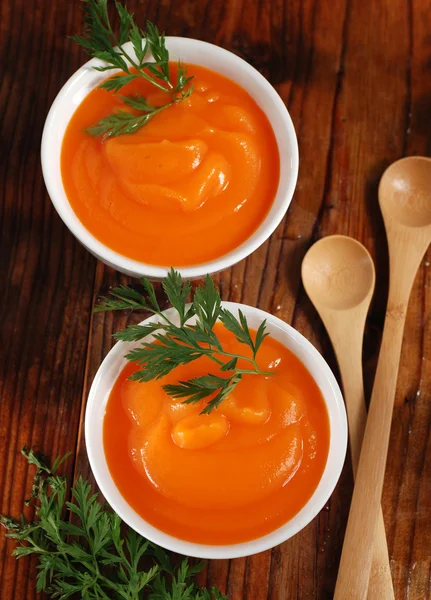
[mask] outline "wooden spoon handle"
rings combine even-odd
[[[372,550],[378,518],[384,478],[394,400],[401,349],[407,302],[395,304],[389,301],[373,392],[360,457],[351,507],[348,521],[334,596],[334,600],[366,600],[372,559]]]
[[[395,600],[394,592],[390,566],[388,549],[387,545],[386,534],[382,510],[380,509],[374,539],[372,562],[367,595],[367,600]]]
[[[333,341],[341,374],[349,424],[349,434],[353,472],[356,477],[367,416],[365,403],[362,370],[362,328],[358,328],[358,338],[353,333],[353,338],[346,339],[345,335],[337,336]],[[370,577],[367,598],[369,600],[394,600],[394,593],[382,510],[380,508],[375,534]]]

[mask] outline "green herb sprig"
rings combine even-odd
[[[135,79],[142,78],[169,95],[169,101],[158,107],[151,106],[140,95],[121,97],[124,102],[137,111],[137,114],[122,110],[116,112],[102,119],[95,125],[86,130],[92,136],[107,138],[134,133],[146,124],[157,113],[183,100],[192,93],[193,87],[189,85],[192,79],[187,74],[187,68],[179,61],[176,80],[172,80],[169,64],[169,53],[166,47],[164,34],[160,35],[156,26],[148,21],[145,30],[140,29],[135,22],[133,13],[129,13],[126,7],[116,1],[115,6],[119,19],[119,32],[116,34],[110,20],[106,0],[82,0],[84,12],[84,36],[72,36],[72,39],[82,46],[89,55],[103,61],[103,65],[94,67],[96,71],[104,72],[116,69],[122,72],[102,82],[99,87],[115,93]],[[131,56],[124,48],[125,42],[131,42],[136,57]],[[152,57],[152,61],[147,60],[148,55]]]
[[[135,342],[143,340],[152,333],[152,340],[143,342],[126,355],[127,360],[138,364],[141,368],[131,375],[131,379],[144,382],[163,377],[179,366],[184,365],[204,356],[215,362],[226,377],[211,373],[174,384],[164,384],[163,389],[174,398],[181,398],[186,403],[195,403],[212,396],[201,413],[209,413],[220,405],[241,381],[245,374],[267,376],[274,373],[261,370],[256,360],[257,353],[267,333],[265,319],[260,325],[254,338],[251,333],[246,318],[240,310],[237,317],[221,306],[220,294],[210,276],[206,277],[203,285],[196,288],[192,302],[186,302],[192,290],[189,281],[182,281],[181,275],[172,268],[163,282],[163,290],[176,312],[179,323],[175,323],[164,314],[157,300],[154,287],[149,280],[144,278],[140,280],[145,292],[145,296],[129,286],[121,286],[110,290],[110,298],[103,298],[95,308],[95,312],[130,309],[145,309],[160,318],[146,325],[132,325],[113,335],[117,340]],[[245,355],[229,352],[224,349],[213,328],[218,320],[231,332],[239,342],[249,348],[250,353]],[[240,360],[249,364],[249,368],[237,367]],[[192,316],[196,322],[191,323]]]
[[[97,499],[97,494],[91,494],[90,484],[80,477],[71,491],[74,502],[67,501],[68,491],[66,478],[55,473],[67,456],[57,459],[51,469],[44,458],[25,448],[22,452],[30,464],[36,467],[31,499],[27,503],[35,506],[35,519],[27,523],[23,516],[18,520],[0,515],[0,523],[9,531],[6,535],[19,543],[12,553],[17,558],[34,555],[38,557],[37,591],[47,593],[50,597],[62,600],[79,597],[86,600],[228,600],[215,586],[211,590],[198,588],[193,577],[204,568],[205,563],[191,565],[186,557],[175,567],[168,554],[124,525],[118,515],[103,507]]]

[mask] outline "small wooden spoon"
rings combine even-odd
[[[375,284],[375,272],[372,258],[364,246],[352,238],[340,235],[334,235],[322,239],[313,245],[305,255],[302,265],[302,280],[305,289],[325,325],[333,346],[340,369],[349,423],[350,447],[354,474],[356,474],[366,419],[362,369],[362,345],[365,323]],[[394,596],[383,517],[381,510],[374,541],[373,558],[368,595],[369,600],[393,600]]]
[[[385,224],[388,241],[390,261],[390,279],[388,303],[379,359],[363,442],[335,591],[334,600],[362,600],[366,598],[372,558],[372,550],[381,499],[389,441],[393,408],[405,320],[409,297],[415,276],[424,255],[431,241],[431,159],[420,157],[408,157],[393,163],[383,174],[379,188],[379,201]]]

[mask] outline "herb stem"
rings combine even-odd
[[[50,554],[46,549],[42,548],[37,544],[36,544],[32,538],[30,538],[27,540],[34,549],[35,553],[40,554]]]
[[[223,367],[225,363],[216,357],[215,354],[233,358],[237,358],[251,362],[255,368],[254,370],[247,370],[235,369],[236,373],[267,375],[274,375],[273,372],[262,371],[259,366],[255,359],[242,355],[240,355],[224,351],[224,350],[215,349],[211,346],[205,350],[205,355],[219,365]]]
[[[117,38],[113,30],[109,19],[107,19],[106,24],[115,46],[120,50],[119,54],[123,54],[124,57],[128,60],[132,67],[134,67],[140,74],[144,78],[148,80],[155,85],[164,91],[167,91],[162,85],[155,81],[142,70],[133,60],[129,54],[125,51],[123,46]],[[127,73],[130,73],[130,71],[127,67]]]
[[[120,49],[123,55],[129,62],[132,67],[136,69],[137,73],[143,78],[145,79],[153,85],[166,93],[168,93],[170,90],[158,82],[152,77],[146,73],[144,69],[138,65],[124,49],[119,43],[119,41],[114,37],[113,37],[115,45]],[[126,73],[130,73],[130,69],[128,67]],[[173,86],[170,87],[173,89]]]
[[[251,362],[255,368],[256,372],[261,373],[260,369],[258,365],[258,364],[254,358],[236,354],[224,351],[225,350],[219,351],[221,350],[214,350],[217,354],[228,357],[233,358],[238,358]],[[221,364],[224,364],[220,361],[217,361]]]
[[[242,356],[241,354],[240,358],[250,362],[252,363],[256,370],[259,370],[259,367],[255,359],[251,358],[252,357]],[[218,353],[221,354],[227,357],[229,357],[233,358],[234,357],[238,357],[238,355],[233,353],[223,351]]]
[[[264,376],[273,376],[274,372],[265,371],[257,370],[237,369],[235,369],[236,373],[241,374],[259,375]]]
[[[220,366],[223,366],[225,363],[217,358],[213,353],[213,352],[212,348],[209,353],[207,355],[212,361],[216,363]],[[218,353],[220,353],[219,351]]]
[[[170,93],[170,89],[168,89],[153,78],[149,75],[131,59],[131,58],[123,49],[123,53],[125,57],[129,60],[132,66],[136,69],[140,76],[148,81],[153,85],[161,90],[166,93]]]

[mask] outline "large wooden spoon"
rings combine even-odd
[[[343,386],[349,424],[350,447],[354,474],[356,474],[366,420],[362,367],[362,346],[365,323],[375,284],[375,272],[372,258],[364,246],[352,238],[340,235],[335,235],[321,239],[311,247],[305,256],[302,265],[302,279],[304,287],[326,327],[336,355],[340,370]],[[368,600],[393,600],[394,596],[383,516],[380,511],[374,543],[372,567],[368,592]]]
[[[415,276],[422,259],[431,241],[431,159],[420,157],[409,157],[393,163],[383,174],[379,188],[379,201],[385,224],[388,241],[390,261],[390,279],[388,303],[379,359],[363,442],[335,591],[334,600],[364,600],[367,593],[372,557],[372,549],[378,517],[383,485],[403,333],[408,301]]]

